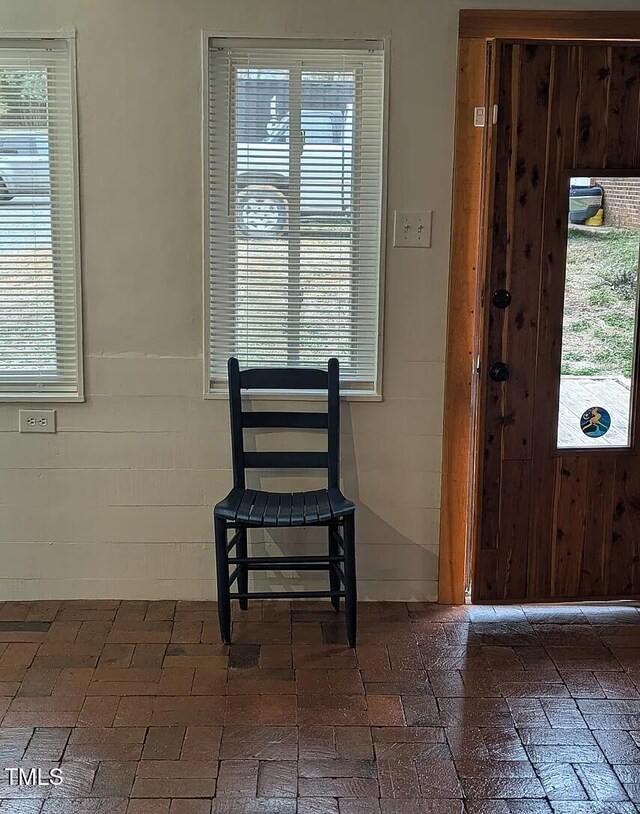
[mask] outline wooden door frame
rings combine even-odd
[[[473,108],[484,104],[487,41],[496,38],[532,40],[588,40],[640,41],[640,11],[543,11],[476,9],[462,9],[459,14],[458,51],[452,211],[444,413],[440,531],[438,601],[444,604],[464,604],[468,568],[467,553],[473,519],[471,496],[474,491],[476,472],[473,428],[476,412],[473,374],[478,292],[484,281],[484,272],[479,261],[481,253],[480,241],[484,202],[482,178],[485,129],[473,126]]]

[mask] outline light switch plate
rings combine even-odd
[[[19,410],[19,432],[24,433],[56,433],[56,410]]]
[[[432,211],[403,211],[395,210],[394,215],[394,237],[393,246],[398,247],[431,248],[431,241]]]

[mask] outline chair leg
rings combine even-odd
[[[345,561],[344,565],[345,579],[345,604],[347,636],[350,647],[356,647],[357,625],[357,595],[355,549],[355,519],[353,514],[344,517],[344,545]]]
[[[328,529],[328,552],[331,557],[340,555],[338,543],[334,540],[333,533],[337,530],[335,526],[329,524]],[[341,586],[340,579],[331,566],[329,569],[329,582],[331,591],[339,591]],[[335,611],[338,612],[340,607],[340,596],[333,596],[331,599],[331,603]]]
[[[214,517],[214,532],[216,556],[217,596],[217,601],[220,631],[222,641],[226,644],[231,643],[231,615],[229,581],[227,542],[227,526],[225,518]]]
[[[245,528],[240,531],[239,539],[236,546],[237,556],[245,558],[248,556],[248,530]],[[244,565],[239,572],[237,581],[239,593],[248,593],[248,568]],[[239,605],[242,610],[248,610],[248,599],[239,599]]]

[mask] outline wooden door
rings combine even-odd
[[[497,104],[497,120],[488,138],[486,196],[485,282],[482,293],[481,357],[479,370],[478,465],[472,594],[474,601],[533,601],[640,596],[640,414],[637,403],[637,332],[630,332],[631,354],[628,440],[617,446],[610,437],[582,446],[580,422],[569,417],[567,432],[575,438],[575,448],[558,442],[561,369],[564,365],[563,327],[568,237],[577,229],[569,226],[569,179],[631,178],[640,167],[640,47],[628,44],[495,42],[488,109]],[[589,409],[592,384],[573,381],[561,385],[572,388],[577,409]],[[585,343],[597,342],[585,310]],[[508,373],[506,381],[489,379],[489,371],[498,362],[509,367],[491,371],[497,378]],[[580,240],[591,240],[594,226],[579,230]],[[593,280],[594,271],[585,270],[585,287]],[[634,297],[634,324],[638,306]]]

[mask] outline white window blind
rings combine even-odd
[[[73,64],[71,45],[68,40],[0,40],[0,399],[76,399],[82,396],[81,378],[79,269]]]
[[[227,357],[237,355],[242,366],[325,366],[329,356],[339,357],[343,389],[373,394],[377,387],[379,331],[385,75],[382,43],[325,44],[308,48],[299,43],[209,39],[208,139],[209,267],[208,360],[209,390],[225,388]]]

